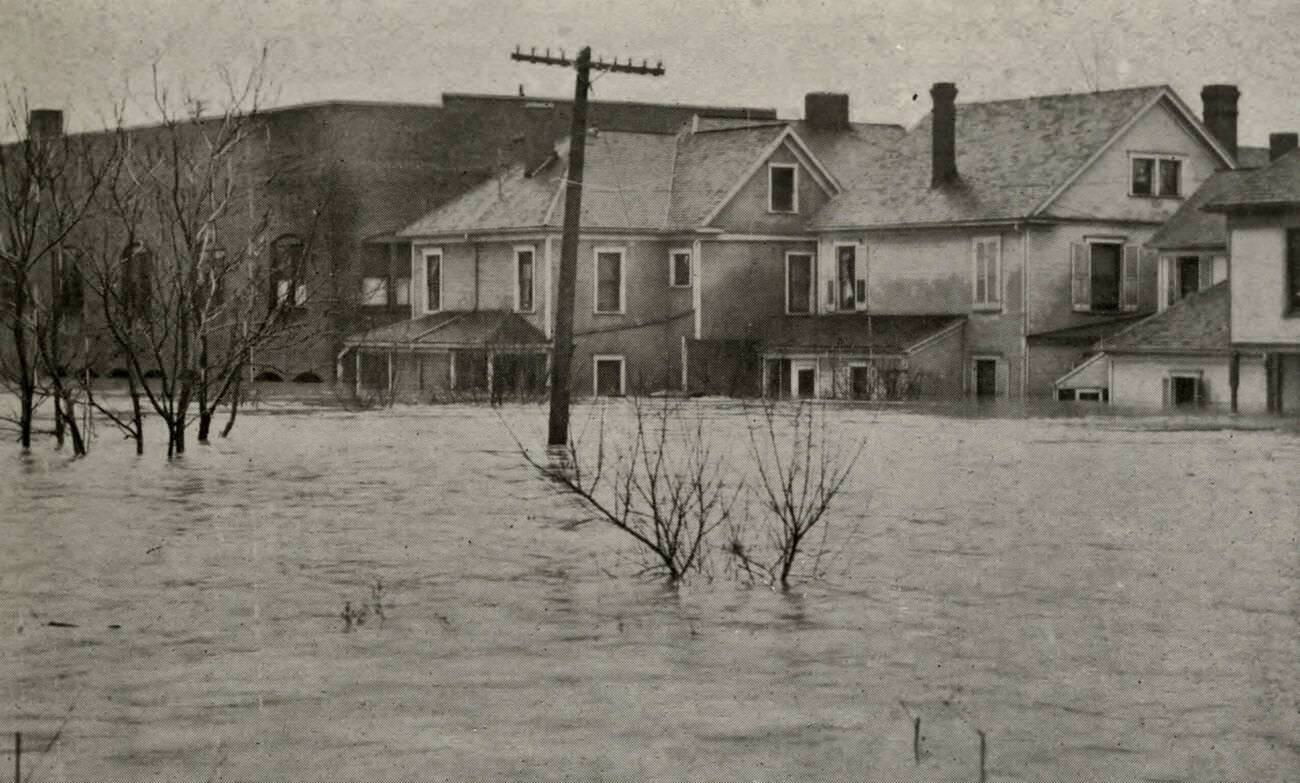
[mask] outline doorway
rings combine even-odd
[[[1190,376],[1175,376],[1171,379],[1172,393],[1172,402],[1175,407],[1187,407],[1199,405],[1199,378]]]
[[[791,362],[792,388],[793,396],[803,399],[809,399],[817,397],[816,386],[816,363],[812,361],[803,361],[799,362]]]
[[[976,399],[991,399],[997,397],[997,371],[998,359],[982,359],[976,358],[974,362],[974,387]]]
[[[869,368],[864,365],[859,366],[852,366],[850,369],[850,399],[863,400],[870,398],[870,381]]]

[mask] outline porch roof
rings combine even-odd
[[[1229,288],[1226,280],[1209,288],[1189,295],[1170,306],[1163,312],[1146,319],[1121,332],[1101,341],[1100,348],[1111,353],[1227,353],[1231,348],[1229,317]]]
[[[1102,339],[1122,330],[1147,317],[1150,314],[1132,314],[1081,325],[1036,333],[1029,335],[1028,339],[1033,342],[1065,345],[1090,346]]]
[[[517,313],[501,310],[479,310],[475,311],[443,311],[396,323],[348,337],[344,343],[349,347],[396,347],[412,349],[429,348],[501,349],[510,347],[540,350],[550,349],[550,341],[539,329]]]
[[[768,319],[763,326],[762,336],[769,348],[784,351],[805,351],[868,352],[897,355],[905,354],[920,343],[963,320],[963,316],[947,315],[874,315],[856,312],[815,316],[779,316]]]

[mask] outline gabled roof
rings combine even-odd
[[[1167,86],[1150,86],[1100,92],[1031,97],[1022,99],[957,104],[956,127],[957,182],[941,188],[931,188],[932,115],[928,115],[904,137],[896,149],[883,155],[852,187],[825,206],[812,222],[817,229],[1012,220],[1043,214],[1053,199],[1148,109],[1166,99],[1225,161],[1223,150]]]
[[[345,344],[352,347],[386,347],[396,345],[407,347],[457,347],[478,348],[520,346],[535,347],[550,343],[543,333],[517,313],[499,310],[480,310],[476,311],[447,311],[431,314],[385,326],[346,338]]]
[[[721,209],[776,147],[788,145],[813,173],[813,179],[829,192],[839,192],[838,170],[850,171],[902,134],[896,126],[863,126],[838,134],[817,133],[809,140],[802,139],[791,122],[735,121],[709,131],[686,130],[675,135],[600,131],[587,138],[581,223],[585,230],[691,231],[702,227]],[[477,186],[459,198],[438,207],[397,234],[408,237],[562,227],[564,214],[563,193],[568,162],[567,145],[561,144],[555,160],[529,177],[520,165]],[[827,166],[820,154],[825,153],[837,166]]]
[[[1300,150],[1294,150],[1280,157],[1264,168],[1249,172],[1206,203],[1205,209],[1213,211],[1228,212],[1239,210],[1284,207],[1300,205]]]
[[[1123,331],[1101,341],[1098,348],[1111,353],[1189,353],[1226,352],[1230,351],[1229,286],[1226,280],[1209,288],[1189,295],[1170,306],[1163,312],[1143,320]]]

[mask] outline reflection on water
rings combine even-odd
[[[744,779],[977,780],[982,731],[988,780],[1276,780],[1296,776],[1297,501],[1300,443],[1291,433],[1171,430],[1163,419],[976,419],[843,405],[834,420],[871,443],[835,520],[840,555],[823,580],[785,594],[716,577],[675,588],[630,576],[638,559],[625,540],[556,490],[520,459],[496,414],[476,407],[249,414],[230,439],[171,462],[104,437],[85,461],[2,446],[0,584],[0,680],[4,685],[3,728],[23,730],[31,747],[64,730],[33,779]],[[743,405],[701,402],[710,432],[742,465],[746,440]],[[543,442],[545,410],[508,408],[504,417],[526,443]],[[341,612],[371,603],[379,583],[384,622],[345,623]]]

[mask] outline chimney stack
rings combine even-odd
[[[1236,85],[1226,84],[1212,84],[1204,86],[1201,93],[1203,104],[1203,121],[1211,133],[1228,151],[1235,161],[1238,155],[1238,146],[1237,125],[1238,111],[1237,106],[1240,93]]]
[[[1269,148],[1270,152],[1269,159],[1272,162],[1293,151],[1300,145],[1300,134],[1293,132],[1284,132],[1282,133],[1272,133],[1269,137]]]
[[[931,94],[933,103],[932,122],[932,187],[938,187],[955,182],[958,177],[955,146],[955,128],[956,114],[955,101],[957,89],[954,83],[948,82],[933,83]]]
[[[849,97],[846,93],[813,92],[805,94],[805,106],[804,119],[814,131],[832,132],[848,130],[850,126],[849,111]]]
[[[525,116],[524,157],[525,174],[529,176],[544,165],[554,152],[555,140],[553,123],[554,105],[550,103],[536,102],[525,103]]]
[[[29,112],[27,131],[30,139],[35,140],[47,140],[59,138],[63,133],[63,114],[62,110],[46,109],[34,109]]]

